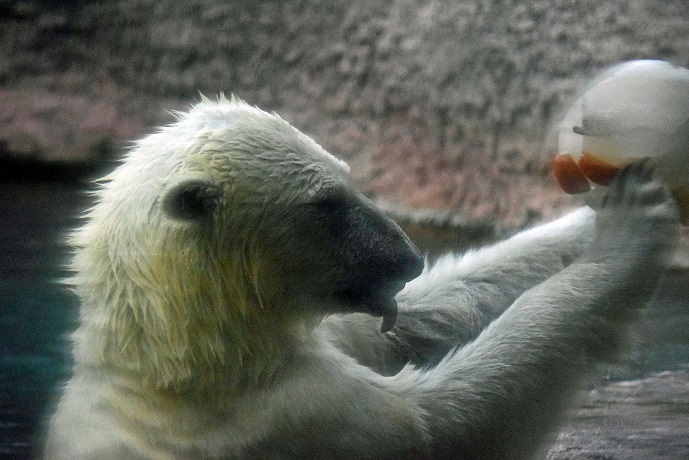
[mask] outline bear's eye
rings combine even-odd
[[[193,180],[176,185],[166,193],[163,199],[163,210],[166,215],[172,219],[187,221],[199,220],[210,215],[215,207],[219,193],[218,190],[209,183],[197,180]]]

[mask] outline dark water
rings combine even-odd
[[[33,184],[0,180],[0,287],[0,459],[14,459],[31,458],[35,454],[42,422],[55,400],[60,381],[68,376],[70,359],[66,335],[74,326],[76,318],[76,298],[56,281],[66,274],[62,269],[67,256],[65,249],[60,243],[67,229],[77,224],[74,218],[87,201],[76,186],[46,182]]]

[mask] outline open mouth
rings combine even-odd
[[[385,333],[391,330],[394,326],[396,322],[398,310],[397,303],[394,296],[405,286],[406,282],[394,282],[384,286],[367,286],[364,288],[359,288],[351,286],[337,291],[336,296],[348,303],[356,306],[357,309],[360,309],[374,316],[382,317],[381,332]]]
[[[383,333],[389,332],[394,326],[396,322],[398,311],[397,303],[393,295],[390,297],[376,298],[364,299],[365,304],[374,316],[382,316],[381,331]]]

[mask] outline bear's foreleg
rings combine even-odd
[[[418,382],[428,417],[430,433],[435,433],[434,446],[435,458],[515,459],[532,457],[555,425],[564,406],[570,403],[584,376],[593,369],[596,362],[612,359],[622,350],[631,320],[648,300],[677,238],[678,223],[676,207],[666,189],[652,180],[644,163],[623,169],[610,188],[598,212],[595,238],[589,249],[571,265],[525,293],[472,342],[444,359],[438,366],[424,374]]]
[[[594,236],[595,212],[589,208],[581,208],[555,221],[523,231],[508,239],[488,247],[458,255],[446,255],[405,287],[397,296],[399,311],[396,325],[390,334],[381,334],[378,329],[379,319],[362,314],[335,316],[326,319],[323,324],[324,331],[338,347],[364,364],[386,374],[393,374],[408,362],[418,365],[434,365],[450,351],[474,339],[487,325],[501,314],[524,292],[562,270],[582,254]]]

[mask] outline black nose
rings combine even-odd
[[[360,267],[379,278],[406,282],[416,278],[422,271],[424,267],[424,259],[418,249],[397,224],[373,207],[360,209],[362,219],[359,233],[364,241],[360,241],[360,246],[365,250],[365,255],[359,262]]]
[[[398,268],[399,277],[406,281],[410,281],[420,275],[423,270],[425,264],[424,259],[417,247],[404,235],[407,243],[407,248],[401,253],[397,262],[392,264]]]
[[[381,328],[383,332],[390,330],[394,324],[397,313],[397,306],[395,296],[407,282],[417,277],[423,270],[424,260],[420,252],[398,225],[374,207],[372,203],[363,200],[364,204],[347,208],[346,219],[340,220],[345,231],[339,234],[343,236],[340,242],[342,249],[343,274],[335,291],[335,296],[343,300],[354,309],[367,312],[384,318]]]

